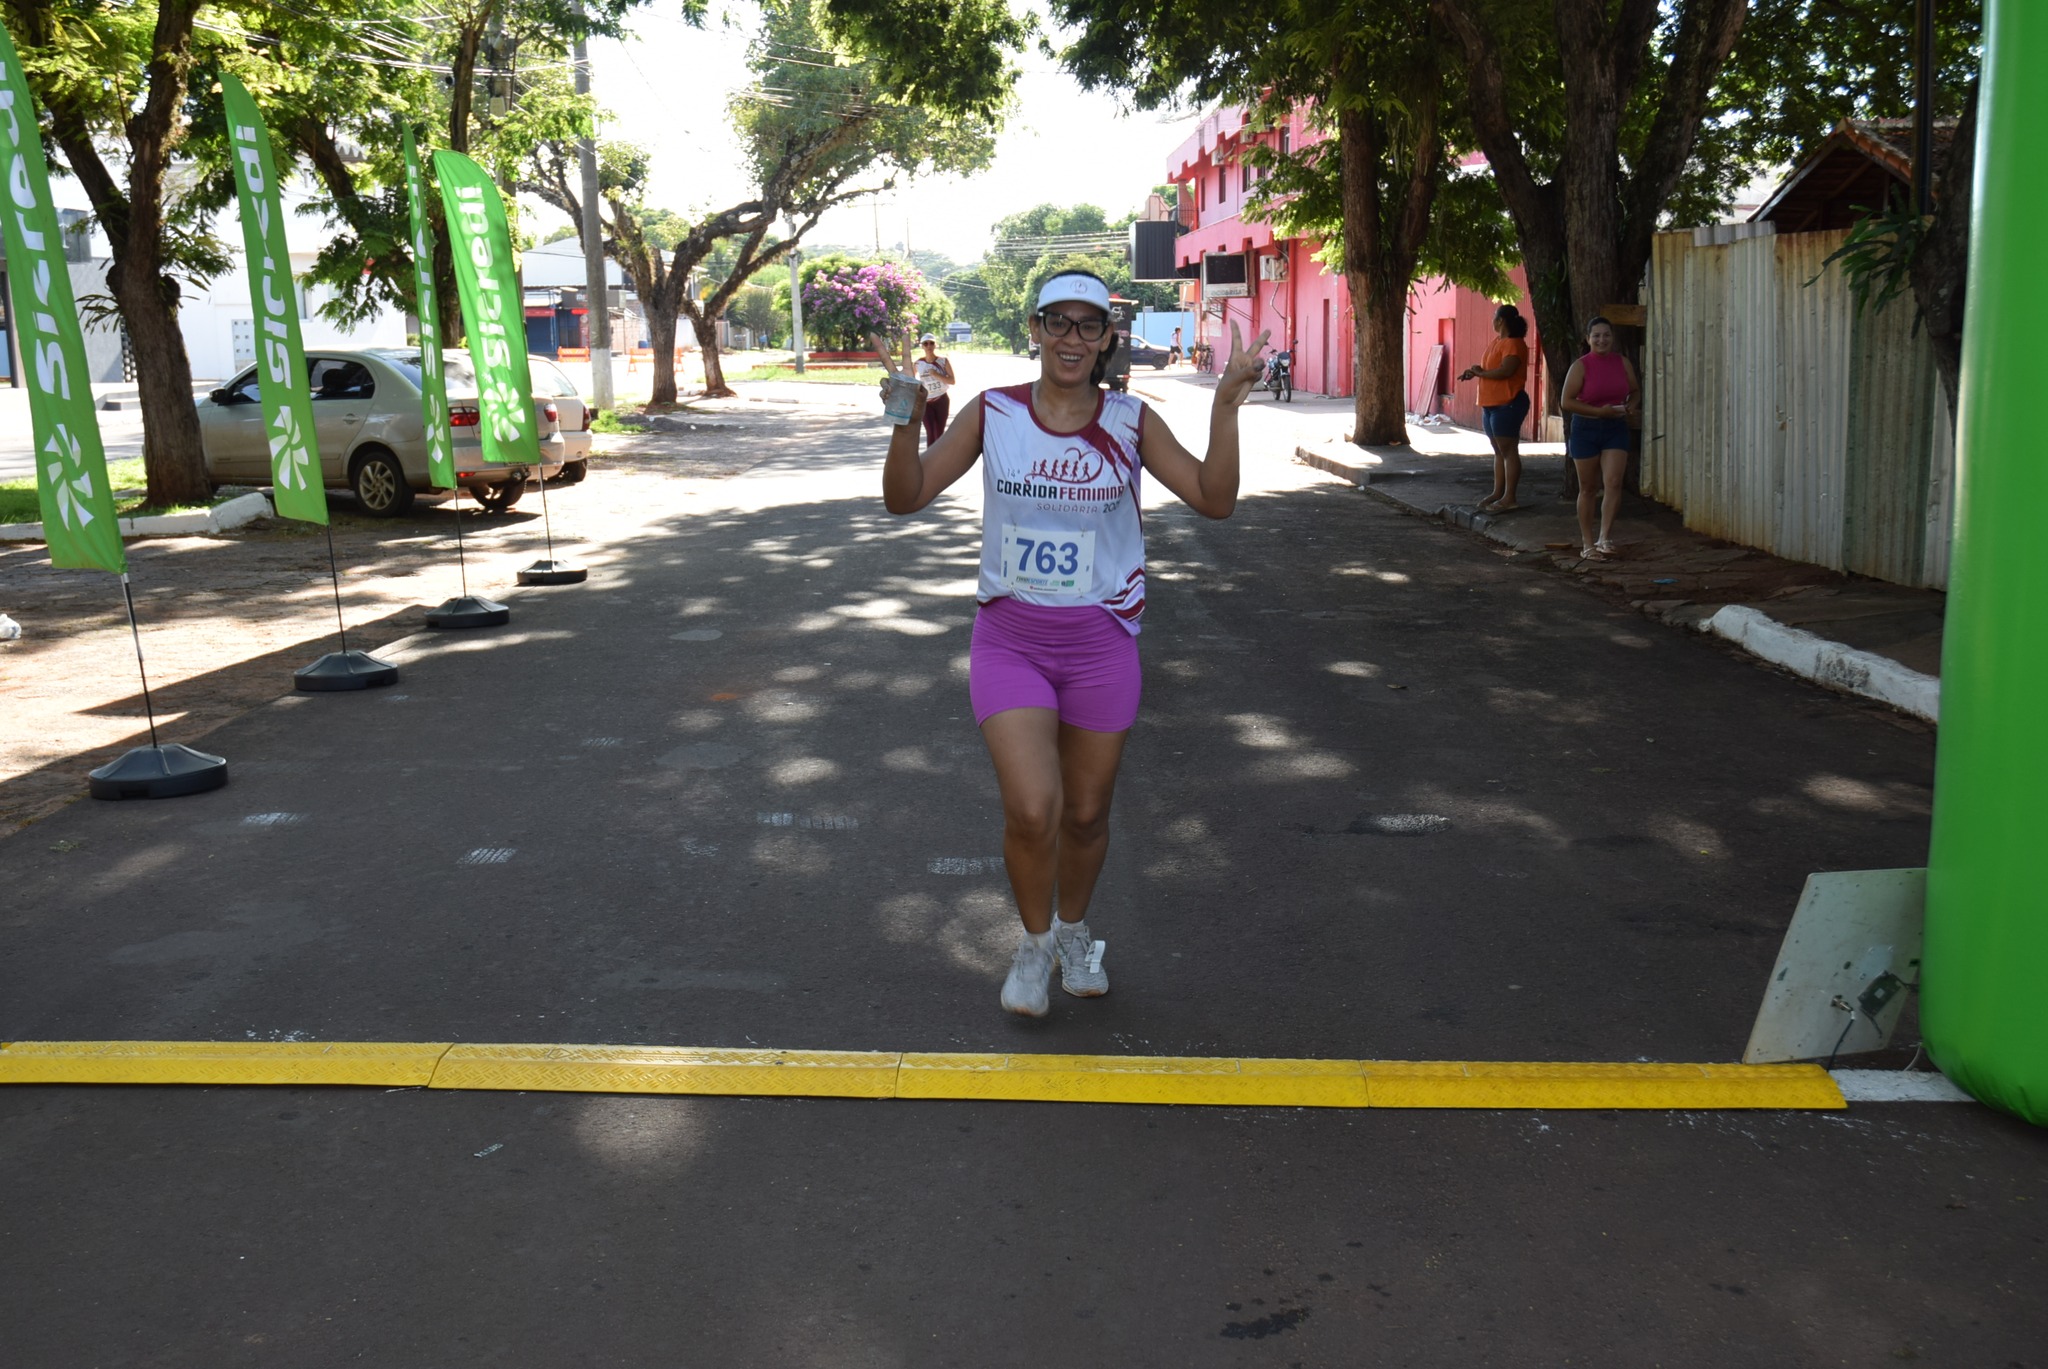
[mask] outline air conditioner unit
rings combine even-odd
[[[1260,281],[1285,281],[1287,277],[1287,265],[1286,258],[1282,256],[1261,256],[1258,261],[1259,277]]]

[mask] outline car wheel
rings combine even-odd
[[[558,482],[562,484],[573,484],[580,483],[587,477],[588,463],[584,460],[566,462],[558,477]]]
[[[371,449],[357,456],[351,475],[351,487],[359,504],[365,513],[378,518],[396,517],[408,511],[414,502],[415,495],[395,455],[381,449]]]
[[[508,480],[494,484],[470,486],[468,490],[485,512],[500,513],[510,510],[524,494],[524,483],[518,480]]]

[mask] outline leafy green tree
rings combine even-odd
[[[864,52],[865,19],[842,28],[827,20],[824,0],[768,0],[761,7],[762,29],[747,58],[757,84],[736,96],[731,113],[757,192],[738,204],[691,219],[688,232],[665,251],[649,242],[643,215],[647,154],[639,149],[613,148],[599,180],[608,217],[605,247],[630,275],[647,314],[656,357],[653,400],[675,401],[674,338],[678,319],[688,317],[704,357],[707,395],[730,394],[719,363],[715,324],[734,296],[757,272],[784,259],[832,206],[896,185],[897,179],[935,172],[969,172],[987,165],[1009,86],[977,86],[954,73],[942,81],[905,82],[900,68]],[[566,143],[550,143],[534,157],[526,186],[581,221],[579,193]],[[693,297],[687,283],[722,241],[733,246],[731,265],[705,295]],[[778,218],[795,226],[785,237],[772,233]],[[1007,80],[1008,65],[998,63],[989,79]]]
[[[767,286],[749,283],[736,292],[727,311],[728,318],[758,337],[770,335],[787,324],[788,316],[777,309],[774,291]]]
[[[1656,232],[1693,162],[1717,77],[1742,31],[1750,0],[1558,0],[1542,8],[1511,0],[1431,0],[1430,12],[1455,38],[1463,59],[1462,102],[1513,222],[1539,325],[1553,401],[1579,345],[1580,324],[1609,304],[1633,299]]]
[[[145,426],[143,451],[148,498],[153,504],[203,503],[209,496],[188,357],[179,323],[180,278],[200,282],[227,269],[230,260],[206,227],[216,205],[171,174],[198,99],[191,86],[194,69],[216,60],[227,44],[197,25],[202,5],[195,0],[167,0],[156,6],[61,5],[8,0],[4,13],[32,91],[49,114],[47,143],[53,162],[79,180],[111,245],[107,286],[137,359],[138,390]]]
[[[1055,0],[1055,13],[1078,32],[1062,59],[1081,79],[1099,87],[1127,84],[1140,107],[1157,107],[1191,92],[1203,102],[1226,101],[1251,108],[1254,134],[1298,106],[1309,106],[1327,141],[1283,154],[1270,146],[1253,160],[1276,174],[1262,198],[1264,213],[1285,230],[1325,237],[1351,292],[1358,363],[1354,439],[1361,444],[1406,441],[1405,314],[1408,288],[1426,264],[1446,263],[1491,285],[1500,275],[1496,234],[1486,233],[1484,187],[1459,185],[1462,212],[1440,224],[1433,210],[1453,171],[1452,153],[1469,140],[1452,94],[1456,56],[1441,27],[1419,18],[1414,5],[1362,0],[1332,6],[1296,0],[1233,10],[1190,0]]]
[[[956,272],[942,283],[960,315],[980,334],[998,336],[1019,351],[1026,345],[1029,310],[1042,283],[1058,269],[1087,269],[1102,277],[1116,294],[1153,309],[1178,309],[1178,296],[1171,284],[1132,282],[1127,254],[1122,248],[1083,251],[1049,240],[1068,237],[1120,238],[1130,219],[1112,223],[1101,208],[1088,204],[1069,206],[1045,203],[1003,218],[995,227],[997,242],[991,254],[972,268]]]

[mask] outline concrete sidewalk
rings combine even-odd
[[[1411,446],[1360,448],[1339,436],[1299,444],[1296,459],[1351,481],[1381,498],[1512,548],[1516,562],[1552,566],[1626,600],[1637,610],[1665,622],[1723,636],[1767,660],[1832,688],[1872,698],[1932,721],[1937,709],[1944,593],[1900,586],[1786,559],[1689,530],[1677,512],[1641,496],[1628,497],[1613,530],[1619,554],[1607,561],[1582,560],[1574,505],[1563,497],[1563,445],[1524,444],[1518,509],[1502,514],[1481,513],[1475,507],[1491,488],[1493,459],[1484,436],[1453,425],[1410,424]]]

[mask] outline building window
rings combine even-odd
[[[1279,137],[1279,152],[1284,156],[1289,154],[1291,149],[1291,130],[1283,125]]]
[[[1240,163],[1240,187],[1241,193],[1250,191],[1253,177],[1252,168],[1249,163]]]
[[[1227,176],[1227,167],[1218,166],[1217,171],[1217,195],[1219,206],[1228,200]]]

